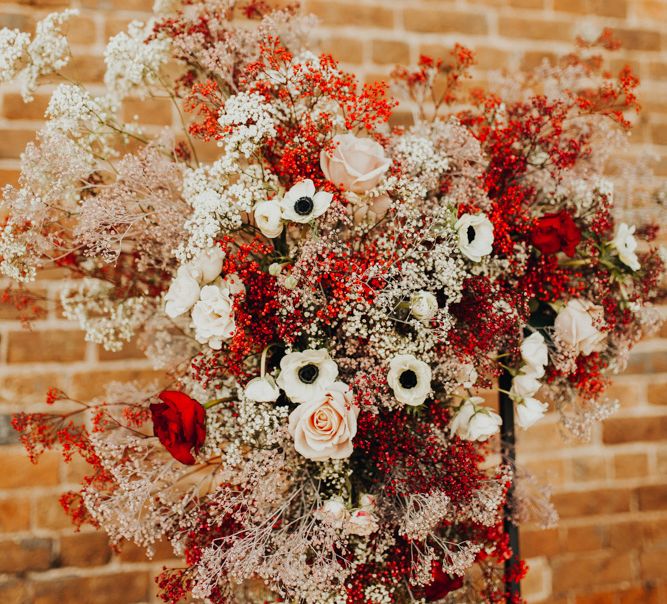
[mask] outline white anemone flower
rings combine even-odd
[[[286,355],[281,359],[280,366],[281,371],[277,379],[278,386],[283,389],[290,400],[299,403],[321,396],[322,392],[334,383],[338,375],[338,368],[326,349],[310,349],[302,352],[293,352]]]
[[[282,211],[282,216],[284,220],[305,224],[320,216],[326,212],[333,198],[333,194],[325,191],[317,191],[312,180],[306,179],[292,186],[280,202],[280,206]]]
[[[417,406],[422,405],[431,392],[431,383],[432,371],[428,364],[409,354],[402,354],[391,358],[387,380],[397,400],[402,403],[411,406]]]
[[[611,243],[622,263],[629,267],[633,271],[638,271],[641,267],[639,260],[636,254],[636,249],[638,244],[634,236],[636,225],[630,226],[625,223],[621,223],[618,227],[617,231]]]
[[[475,262],[479,262],[483,256],[491,255],[494,238],[494,233],[493,226],[485,214],[481,213],[473,215],[465,213],[459,218],[454,227],[458,235],[458,242],[461,253],[469,259]]]

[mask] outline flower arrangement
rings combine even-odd
[[[19,186],[4,189],[5,219],[0,229],[0,270],[15,283],[4,294],[26,309],[40,310],[30,285],[43,269],[58,266],[71,276],[61,292],[64,315],[80,323],[89,340],[115,351],[134,338],[167,377],[159,387],[112,383],[99,401],[78,401],[55,389],[47,394],[54,411],[17,414],[14,422],[32,459],[57,446],[68,459],[79,453],[91,467],[79,491],[64,495],[61,502],[77,526],[87,522],[105,530],[116,544],[128,539],[150,550],[166,538],[185,563],[157,578],[165,603],[191,597],[213,602],[383,603],[505,600],[502,563],[512,555],[500,516],[509,486],[517,480],[517,518],[541,508],[543,523],[553,520],[554,513],[543,496],[520,489],[521,472],[496,454],[501,419],[492,406],[500,375],[508,376],[518,427],[528,429],[550,409],[560,414],[564,427],[581,439],[616,406],[603,395],[610,374],[622,370],[630,347],[658,322],[650,303],[658,294],[665,261],[649,244],[657,229],[615,222],[613,183],[603,176],[605,165],[618,154],[637,105],[631,71],[607,74],[600,56],[616,46],[607,33],[568,56],[498,86],[502,94],[463,86],[475,58],[459,45],[444,59],[421,58],[418,67],[395,69],[393,88],[415,115],[411,126],[388,126],[397,104],[385,83],[361,85],[330,56],[313,54],[305,43],[313,22],[291,10],[268,10],[260,2],[194,2],[182,6],[160,1],[149,24],[134,23],[106,47],[106,94],[96,97],[76,83],[62,82],[52,94],[44,127],[24,152]],[[70,56],[63,29],[70,10],[40,22],[35,37],[6,29],[0,32],[0,80],[20,79],[27,101],[43,77],[57,77]],[[168,124],[158,131],[118,117],[128,96],[170,100],[179,128]]]

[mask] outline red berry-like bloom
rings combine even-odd
[[[581,240],[581,233],[575,222],[570,214],[567,210],[562,210],[556,213],[548,213],[541,217],[537,222],[531,233],[531,239],[533,244],[545,255],[552,254],[562,251],[569,257],[574,256],[576,247]]]
[[[204,442],[206,434],[205,425],[205,410],[203,406],[183,393],[176,391],[163,391],[158,395],[162,402],[149,405],[154,426],[154,434],[174,458],[186,465],[192,465],[196,462],[191,450],[194,450],[197,454]]]

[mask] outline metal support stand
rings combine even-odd
[[[511,398],[502,391],[510,392],[513,377],[505,370],[500,377],[499,384],[501,391],[499,395],[499,409],[502,420],[501,433],[501,452],[504,463],[509,464],[513,472],[512,481],[508,491],[504,511],[504,530],[509,538],[509,546],[512,553],[510,558],[505,563],[505,587],[508,602],[515,602],[521,599],[521,588],[520,581],[513,579],[516,577],[517,565],[520,559],[519,544],[519,529],[513,520],[514,496],[514,474],[516,454],[514,414],[514,404]]]

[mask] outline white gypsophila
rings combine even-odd
[[[479,262],[483,256],[491,255],[494,238],[493,226],[485,214],[481,213],[474,215],[466,213],[461,216],[457,221],[454,227],[458,235],[459,248],[462,254],[474,262]]]
[[[484,398],[475,396],[467,399],[460,407],[450,423],[450,431],[451,435],[457,435],[464,440],[477,441],[483,441],[499,431],[499,428],[502,423],[500,416],[488,407],[483,406]]]
[[[523,340],[520,346],[520,350],[522,359],[526,365],[522,368],[522,372],[533,376],[539,378],[544,375],[544,369],[548,362],[548,349],[544,337],[539,331],[535,331],[529,336]]]
[[[38,259],[34,257],[30,252],[31,248],[29,241],[29,232],[24,229],[19,228],[10,220],[4,225],[0,225],[0,272],[15,281],[25,283],[35,281]]]
[[[637,256],[636,251],[638,244],[634,236],[636,225],[629,226],[625,223],[620,223],[611,243],[612,248],[614,249],[622,263],[629,267],[632,271],[636,271],[640,269],[641,265]]]
[[[314,397],[320,396],[322,392],[334,383],[338,375],[338,367],[325,348],[287,353],[280,361],[280,373],[277,379],[277,384],[293,402],[301,403]]]
[[[430,191],[437,189],[441,180],[449,169],[450,165],[448,158],[436,149],[433,139],[424,134],[410,130],[402,136],[398,137],[393,148],[393,156],[400,165],[403,178],[408,179],[415,183],[419,183],[421,197],[426,197]]]
[[[397,400],[406,405],[413,406],[422,405],[431,392],[431,385],[432,371],[428,364],[410,354],[401,354],[393,357],[389,364],[389,371],[387,377],[388,384],[392,389]]]
[[[438,305],[436,297],[430,292],[422,290],[412,295],[410,302],[410,313],[416,318],[421,321],[429,321],[437,313]]]
[[[233,313],[233,297],[228,285],[225,281],[221,280],[211,285],[206,285],[201,289],[199,301],[193,307],[191,316],[196,340],[201,344],[206,344],[214,350],[219,350],[222,346],[222,342],[228,339],[234,334],[235,324]]]
[[[249,400],[257,402],[275,402],[280,395],[280,391],[273,377],[269,375],[262,376],[259,376],[250,380],[244,390],[244,394]]]
[[[272,106],[258,93],[251,93],[241,92],[227,99],[220,112],[218,121],[223,131],[223,137],[219,144],[225,147],[227,151],[234,151],[239,153],[249,159],[265,139],[276,134],[275,125],[276,119],[272,112]]]
[[[530,427],[542,418],[548,409],[548,405],[530,396],[529,396],[516,403],[516,420],[518,425],[524,430]]]
[[[0,30],[0,82],[7,82],[15,78],[24,66],[28,58],[28,48],[30,44],[30,35],[15,29],[4,28]]]
[[[84,332],[86,341],[100,344],[108,351],[117,351],[122,349],[123,344],[130,341],[154,311],[154,300],[147,297],[136,297],[118,300],[113,299],[113,285],[97,279],[87,278],[62,290],[60,299],[65,318],[76,321]]]
[[[261,201],[256,204],[253,212],[256,224],[264,236],[271,239],[279,236],[284,228],[281,209],[278,203],[274,201]]]
[[[333,194],[325,191],[316,191],[313,181],[309,179],[305,179],[291,187],[285,194],[280,203],[283,219],[303,224],[307,223],[325,213],[332,201]]]
[[[132,95],[145,98],[153,87],[159,84],[161,71],[170,58],[170,42],[168,38],[158,35],[153,35],[153,22],[145,24],[137,20],[129,24],[127,32],[122,32],[111,38],[105,48],[104,57],[106,68],[104,80],[109,91],[118,101]]]

